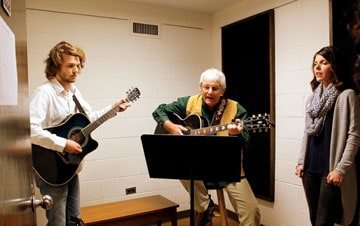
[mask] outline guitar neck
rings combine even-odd
[[[93,131],[109,119],[113,117],[117,114],[120,104],[118,104],[101,116],[96,120],[89,124],[85,127],[82,130],[82,134],[85,136],[89,136],[91,133]]]
[[[200,135],[215,134],[215,133],[227,130],[227,126],[232,123],[227,123],[229,124],[216,125],[202,128],[196,129],[191,129],[190,131],[190,135]]]
[[[118,103],[107,112],[98,118],[98,119],[84,127],[81,132],[85,137],[90,135],[92,131],[93,131],[109,119],[113,117],[117,114],[119,107],[119,106],[124,103]],[[127,92],[127,96],[125,99],[125,103],[128,102],[133,102],[139,98],[140,94],[140,90],[137,88],[133,88]]]
[[[267,119],[268,115],[257,117],[256,116],[250,117],[247,119],[242,121],[237,125],[239,125],[253,131],[253,132],[258,131],[262,132],[261,131],[263,128],[266,132],[270,127],[269,123]],[[202,128],[195,129],[191,129],[189,133],[191,135],[200,135],[215,134],[219,132],[227,130],[228,125],[233,124],[235,123],[233,122],[225,124],[211,126]]]

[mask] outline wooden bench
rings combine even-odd
[[[172,226],[177,226],[177,210],[178,204],[160,195],[153,196],[150,196],[115,202],[83,207],[81,209],[82,220],[86,226],[90,225],[95,226],[114,226],[118,225],[125,226],[148,225],[155,223],[160,226],[162,221],[170,219]]]

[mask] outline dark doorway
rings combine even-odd
[[[360,41],[359,37],[360,21],[360,10],[359,6],[360,2],[359,0],[330,0],[332,25],[330,33],[332,45],[336,47],[340,50],[341,57],[337,57],[342,61],[337,60],[340,67],[342,67],[337,69],[342,72],[345,78],[352,79],[354,74],[356,88],[360,90],[360,72],[359,74],[360,66]],[[355,159],[357,170],[357,182],[358,184],[357,189],[358,195],[360,192],[360,154],[359,150]],[[357,200],[358,204],[357,209],[355,212],[354,220],[351,225],[359,225],[359,208],[360,198],[359,194]]]
[[[348,79],[352,78],[353,70],[354,63],[356,59],[356,55],[360,50],[359,45],[357,46],[355,45],[355,41],[350,34],[351,27],[352,28],[360,29],[356,26],[357,20],[355,17],[356,14],[359,14],[359,12],[356,13],[357,5],[359,0],[330,0],[330,4],[332,8],[331,12],[332,24],[332,28],[330,32],[332,45],[340,50],[341,57],[338,57],[337,61],[341,68],[339,68],[342,73],[347,76]]]
[[[260,14],[226,26],[222,28],[222,62],[223,70],[227,78],[227,85],[226,96],[237,101],[247,109],[249,116],[267,113],[273,119],[275,118],[274,77],[274,12],[271,10]],[[272,128],[266,132],[251,133],[251,143],[249,149],[242,154],[244,154],[243,163],[247,178],[256,196],[269,201],[274,201],[275,137],[275,130]]]

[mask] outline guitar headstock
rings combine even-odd
[[[135,88],[130,89],[126,92],[127,96],[127,98],[126,98],[128,102],[132,102],[136,101],[139,97],[140,95],[140,91],[139,89],[135,87]]]
[[[250,117],[243,121],[243,125],[253,132],[268,132],[268,129],[272,128],[270,127],[275,127],[275,124],[271,121],[270,116],[270,115],[266,113],[264,114],[254,115]]]

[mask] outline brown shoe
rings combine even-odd
[[[212,226],[212,221],[214,209],[214,203],[210,197],[210,202],[206,211],[202,213],[199,214],[197,220],[197,225],[200,226]]]
[[[196,212],[195,222],[195,226],[204,226],[202,224],[204,213]]]

